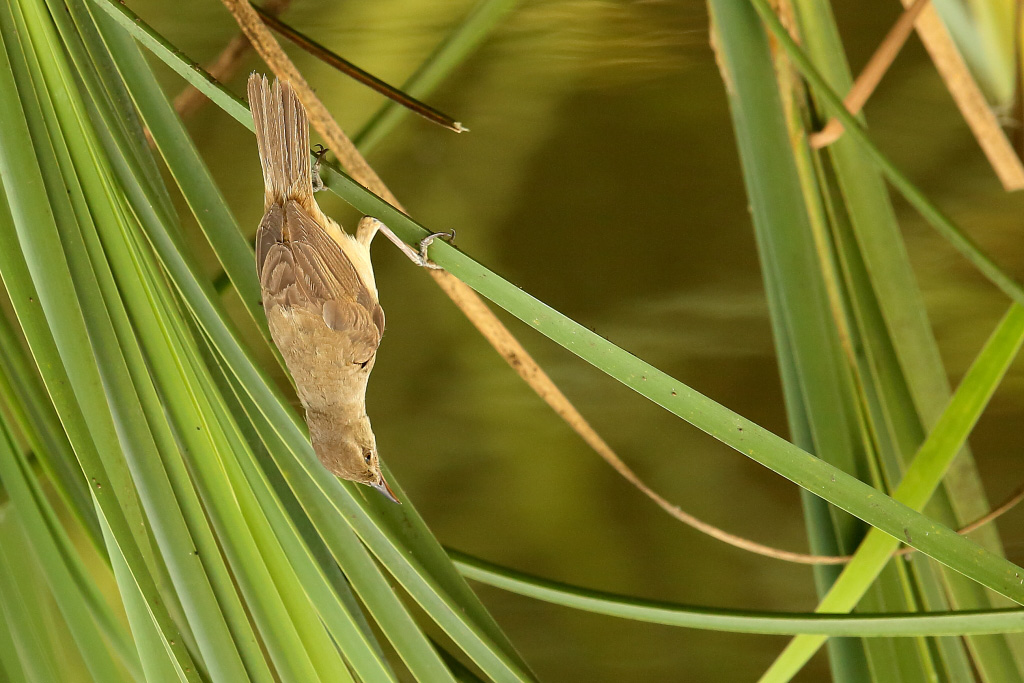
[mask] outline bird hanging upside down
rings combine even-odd
[[[390,499],[398,502],[381,472],[375,439],[365,408],[366,387],[385,325],[374,279],[369,250],[371,239],[382,226],[375,218],[363,217],[353,238],[321,211],[314,197],[307,114],[290,85],[276,81],[271,86],[265,77],[253,73],[247,86],[265,184],[265,213],[256,236],[256,263],[270,332],[293,378],[305,413],[313,448],[323,465],[336,476],[374,487]]]

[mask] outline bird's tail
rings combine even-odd
[[[292,199],[307,207],[313,200],[308,123],[307,115],[299,99],[290,85],[276,80],[271,87],[266,77],[253,72],[248,81],[248,92],[265,184],[266,207]]]

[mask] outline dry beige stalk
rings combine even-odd
[[[904,44],[912,27],[916,29],[931,58],[968,125],[1007,192],[1024,188],[1024,165],[1000,126],[997,117],[990,107],[937,13],[927,0],[901,0],[905,9],[856,80],[843,102],[852,114],[859,113]],[[809,141],[814,148],[821,148],[834,142],[843,133],[843,125],[833,117],[822,130],[810,136]]]
[[[670,515],[693,528],[730,545],[759,555],[801,564],[840,564],[849,561],[850,556],[820,556],[788,551],[761,544],[730,533],[696,518],[656,493],[633,472],[590,425],[477,294],[467,285],[443,270],[427,270],[437,283],[498,352],[532,389],[618,473]],[[337,124],[246,0],[221,0],[234,17],[254,48],[279,79],[289,82],[306,109],[312,126],[317,130],[351,177],[397,208],[402,206],[369,165]],[[1017,503],[1024,495],[1024,486],[1009,501],[961,531],[965,533],[995,518]],[[913,553],[913,548],[905,548],[897,554]]]
[[[1000,126],[995,114],[991,109],[935,9],[930,4],[922,12],[916,23],[916,29],[936,68],[954,99],[963,116],[1007,192],[1024,189],[1024,165]],[[902,0],[904,6],[910,5],[913,0]]]

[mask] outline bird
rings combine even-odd
[[[376,218],[363,217],[353,237],[321,210],[315,198],[307,114],[291,84],[277,80],[271,85],[266,77],[253,72],[247,88],[265,186],[264,215],[255,234],[256,264],[269,331],[294,381],[297,394],[304,410],[313,449],[323,466],[337,477],[371,486],[393,501],[399,502],[382,474],[375,437],[366,411],[365,394],[385,327],[385,315],[380,305],[370,257],[370,241],[383,226]]]

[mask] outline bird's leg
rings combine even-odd
[[[428,258],[427,253],[429,246],[435,239],[440,238],[444,239],[450,243],[455,238],[455,231],[432,233],[420,241],[418,251],[412,248],[399,238],[378,219],[368,216],[363,217],[357,227],[356,240],[368,249],[376,233],[380,231],[417,265],[431,269],[441,270],[443,268]],[[324,190],[325,186],[320,175],[321,161],[328,151],[324,146],[318,143],[315,147],[315,160],[311,169],[312,179],[312,189],[314,193]]]
[[[372,241],[378,230],[387,230],[383,223],[377,219],[370,216],[364,216],[360,221],[357,227],[356,234],[356,240],[368,249]]]
[[[364,217],[361,221],[357,230],[357,240],[368,248],[373,236],[379,231],[392,242],[411,260],[419,266],[437,270],[443,269],[428,258],[427,251],[430,245],[435,239],[440,238],[450,242],[455,236],[455,231],[432,233],[420,241],[418,251],[407,244],[396,235],[385,225],[379,220],[369,217]]]
[[[316,152],[315,157],[315,161],[311,169],[312,179],[312,191],[315,193],[324,190],[325,186],[320,175],[321,161],[328,151],[324,146],[318,143],[314,148]]]

